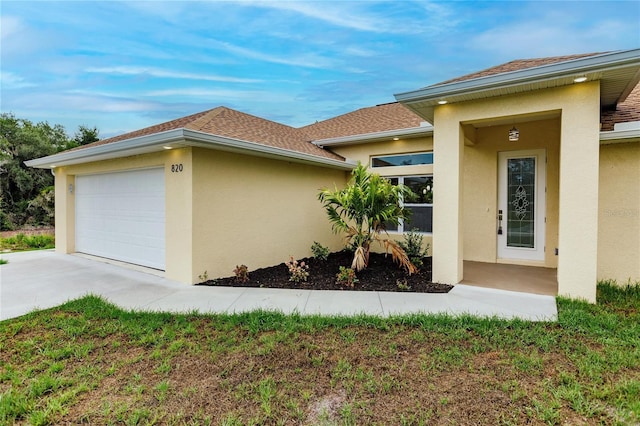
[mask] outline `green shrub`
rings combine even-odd
[[[345,285],[353,288],[355,284],[360,280],[356,277],[356,273],[354,269],[345,267],[340,265],[339,272],[336,277],[336,282],[341,285]]]
[[[417,267],[423,266],[423,258],[428,255],[429,245],[428,243],[423,251],[423,235],[419,233],[417,228],[407,233],[404,234],[404,241],[398,243],[400,246],[406,253],[412,263]]]
[[[315,240],[311,247],[311,251],[312,251],[314,257],[321,260],[327,260],[330,252],[329,248],[327,247],[322,246],[321,244],[316,241]]]

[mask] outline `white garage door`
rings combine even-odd
[[[76,232],[75,239],[77,252],[99,256],[164,270],[165,266],[165,198],[164,169],[158,168],[104,174],[77,176],[75,184],[76,211]]]

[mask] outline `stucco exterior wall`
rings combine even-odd
[[[433,165],[400,166],[392,167],[383,167],[371,168],[371,158],[375,156],[413,153],[422,152],[429,152],[433,150],[433,137],[420,137],[418,138],[409,138],[396,141],[391,140],[387,141],[381,141],[348,145],[341,145],[330,147],[332,151],[348,159],[359,162],[370,167],[369,170],[380,175],[389,177],[398,176],[425,175],[433,175]],[[423,233],[423,249],[428,249],[429,254],[431,254],[432,235],[429,233]],[[399,241],[403,241],[404,235],[395,231],[389,231],[389,237],[394,240]],[[374,244],[370,249],[375,252],[384,252],[384,247]],[[434,162],[438,160],[434,157]]]
[[[597,241],[598,211],[596,206],[585,204],[583,197],[585,187],[597,198],[598,190],[600,81],[585,83],[476,101],[447,104],[435,107],[434,130],[434,205],[433,266],[433,280],[441,282],[457,283],[463,279],[463,265],[465,232],[463,194],[467,193],[464,188],[465,140],[464,129],[471,125],[504,124],[511,116],[521,121],[536,121],[559,112],[560,122],[558,232],[558,282],[559,294],[595,302],[596,285]]]
[[[547,156],[546,173],[546,196],[545,259],[542,266],[556,268],[557,264],[555,249],[558,245],[558,207],[560,118],[516,123],[521,135],[518,142],[508,142],[508,130],[514,125],[500,125],[481,127],[476,130],[476,143],[472,146],[464,146],[464,189],[463,204],[464,260],[494,263],[497,261],[497,235],[498,161],[498,153],[504,151],[516,151],[544,148]]]
[[[597,267],[598,279],[604,280],[609,279],[616,280],[618,284],[626,284],[630,279],[632,283],[640,281],[640,142],[605,145],[600,146],[600,164],[599,183],[600,187],[598,203],[598,262]]]
[[[193,274],[191,258],[192,252],[192,238],[191,169],[191,148],[166,150],[156,153],[55,168],[55,177],[56,199],[55,203],[56,239],[56,251],[64,253],[75,253],[75,191],[70,193],[68,189],[70,184],[75,184],[75,176],[79,175],[105,173],[163,166],[165,170],[166,208],[165,216],[166,220],[166,269],[165,274],[167,278],[183,282],[190,282]],[[171,173],[171,164],[183,163],[183,173]]]
[[[343,248],[342,237],[332,233],[330,223],[316,196],[322,187],[344,187],[349,172],[325,168],[209,150],[193,148],[193,267],[191,282],[198,282],[198,276],[207,270],[209,278],[231,276],[236,265],[246,264],[250,270],[279,264],[288,260],[290,255],[299,258],[311,255],[310,247],[315,240],[335,251]]]

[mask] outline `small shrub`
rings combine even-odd
[[[423,243],[423,235],[419,233],[417,227],[409,232],[404,234],[404,241],[398,243],[399,245],[405,252],[414,266],[419,267],[423,266],[423,258],[428,255],[429,245],[427,243],[425,250],[422,249]]]
[[[346,286],[353,288],[355,284],[360,280],[356,277],[356,273],[354,269],[345,267],[340,265],[339,272],[336,277],[336,280],[338,284]]]
[[[408,291],[412,290],[410,285],[408,285],[406,278],[405,280],[401,280],[399,279],[397,280],[396,281],[396,285],[399,290]]]
[[[208,273],[206,270],[202,273],[204,274],[199,275],[198,277],[201,282],[206,282],[208,279]]]
[[[314,257],[321,260],[327,260],[330,252],[329,248],[327,247],[322,246],[321,244],[316,241],[315,240],[311,247],[311,251],[312,251]]]
[[[243,283],[249,281],[248,267],[246,265],[242,264],[243,265],[236,265],[236,267],[233,271],[235,276],[236,281],[239,282]]]
[[[310,267],[303,262],[305,261],[299,262],[291,256],[289,261],[284,264],[289,268],[290,277],[289,281],[298,283],[304,281],[306,282],[309,275],[308,268]]]
[[[3,265],[8,263],[8,260],[4,259],[0,259],[0,265]]]

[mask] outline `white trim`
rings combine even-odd
[[[362,143],[366,143],[375,141],[388,140],[394,137],[402,138],[407,137],[433,136],[433,126],[429,124],[424,126],[376,132],[366,133],[354,135],[314,140],[312,143],[320,147]]]
[[[478,92],[505,86],[520,85],[547,80],[551,80],[568,75],[599,72],[637,64],[640,56],[640,49],[632,49],[576,59],[540,66],[459,81],[431,86],[413,91],[405,92],[394,95],[397,100],[401,102],[432,101],[436,103],[443,97],[454,96],[458,94],[467,94],[471,92]]]
[[[164,146],[171,145],[175,148],[183,146],[197,146],[212,149],[219,149],[275,159],[284,159],[299,163],[311,164],[346,170],[352,170],[355,166],[355,162],[336,160],[300,152],[237,139],[230,138],[182,128],[168,131],[80,149],[63,152],[49,156],[31,160],[25,162],[26,166],[40,168],[49,168],[112,159],[164,150]]]
[[[600,132],[600,144],[604,145],[605,144],[624,143],[629,142],[640,141],[640,128],[634,128],[636,129],[616,130],[610,131]]]

